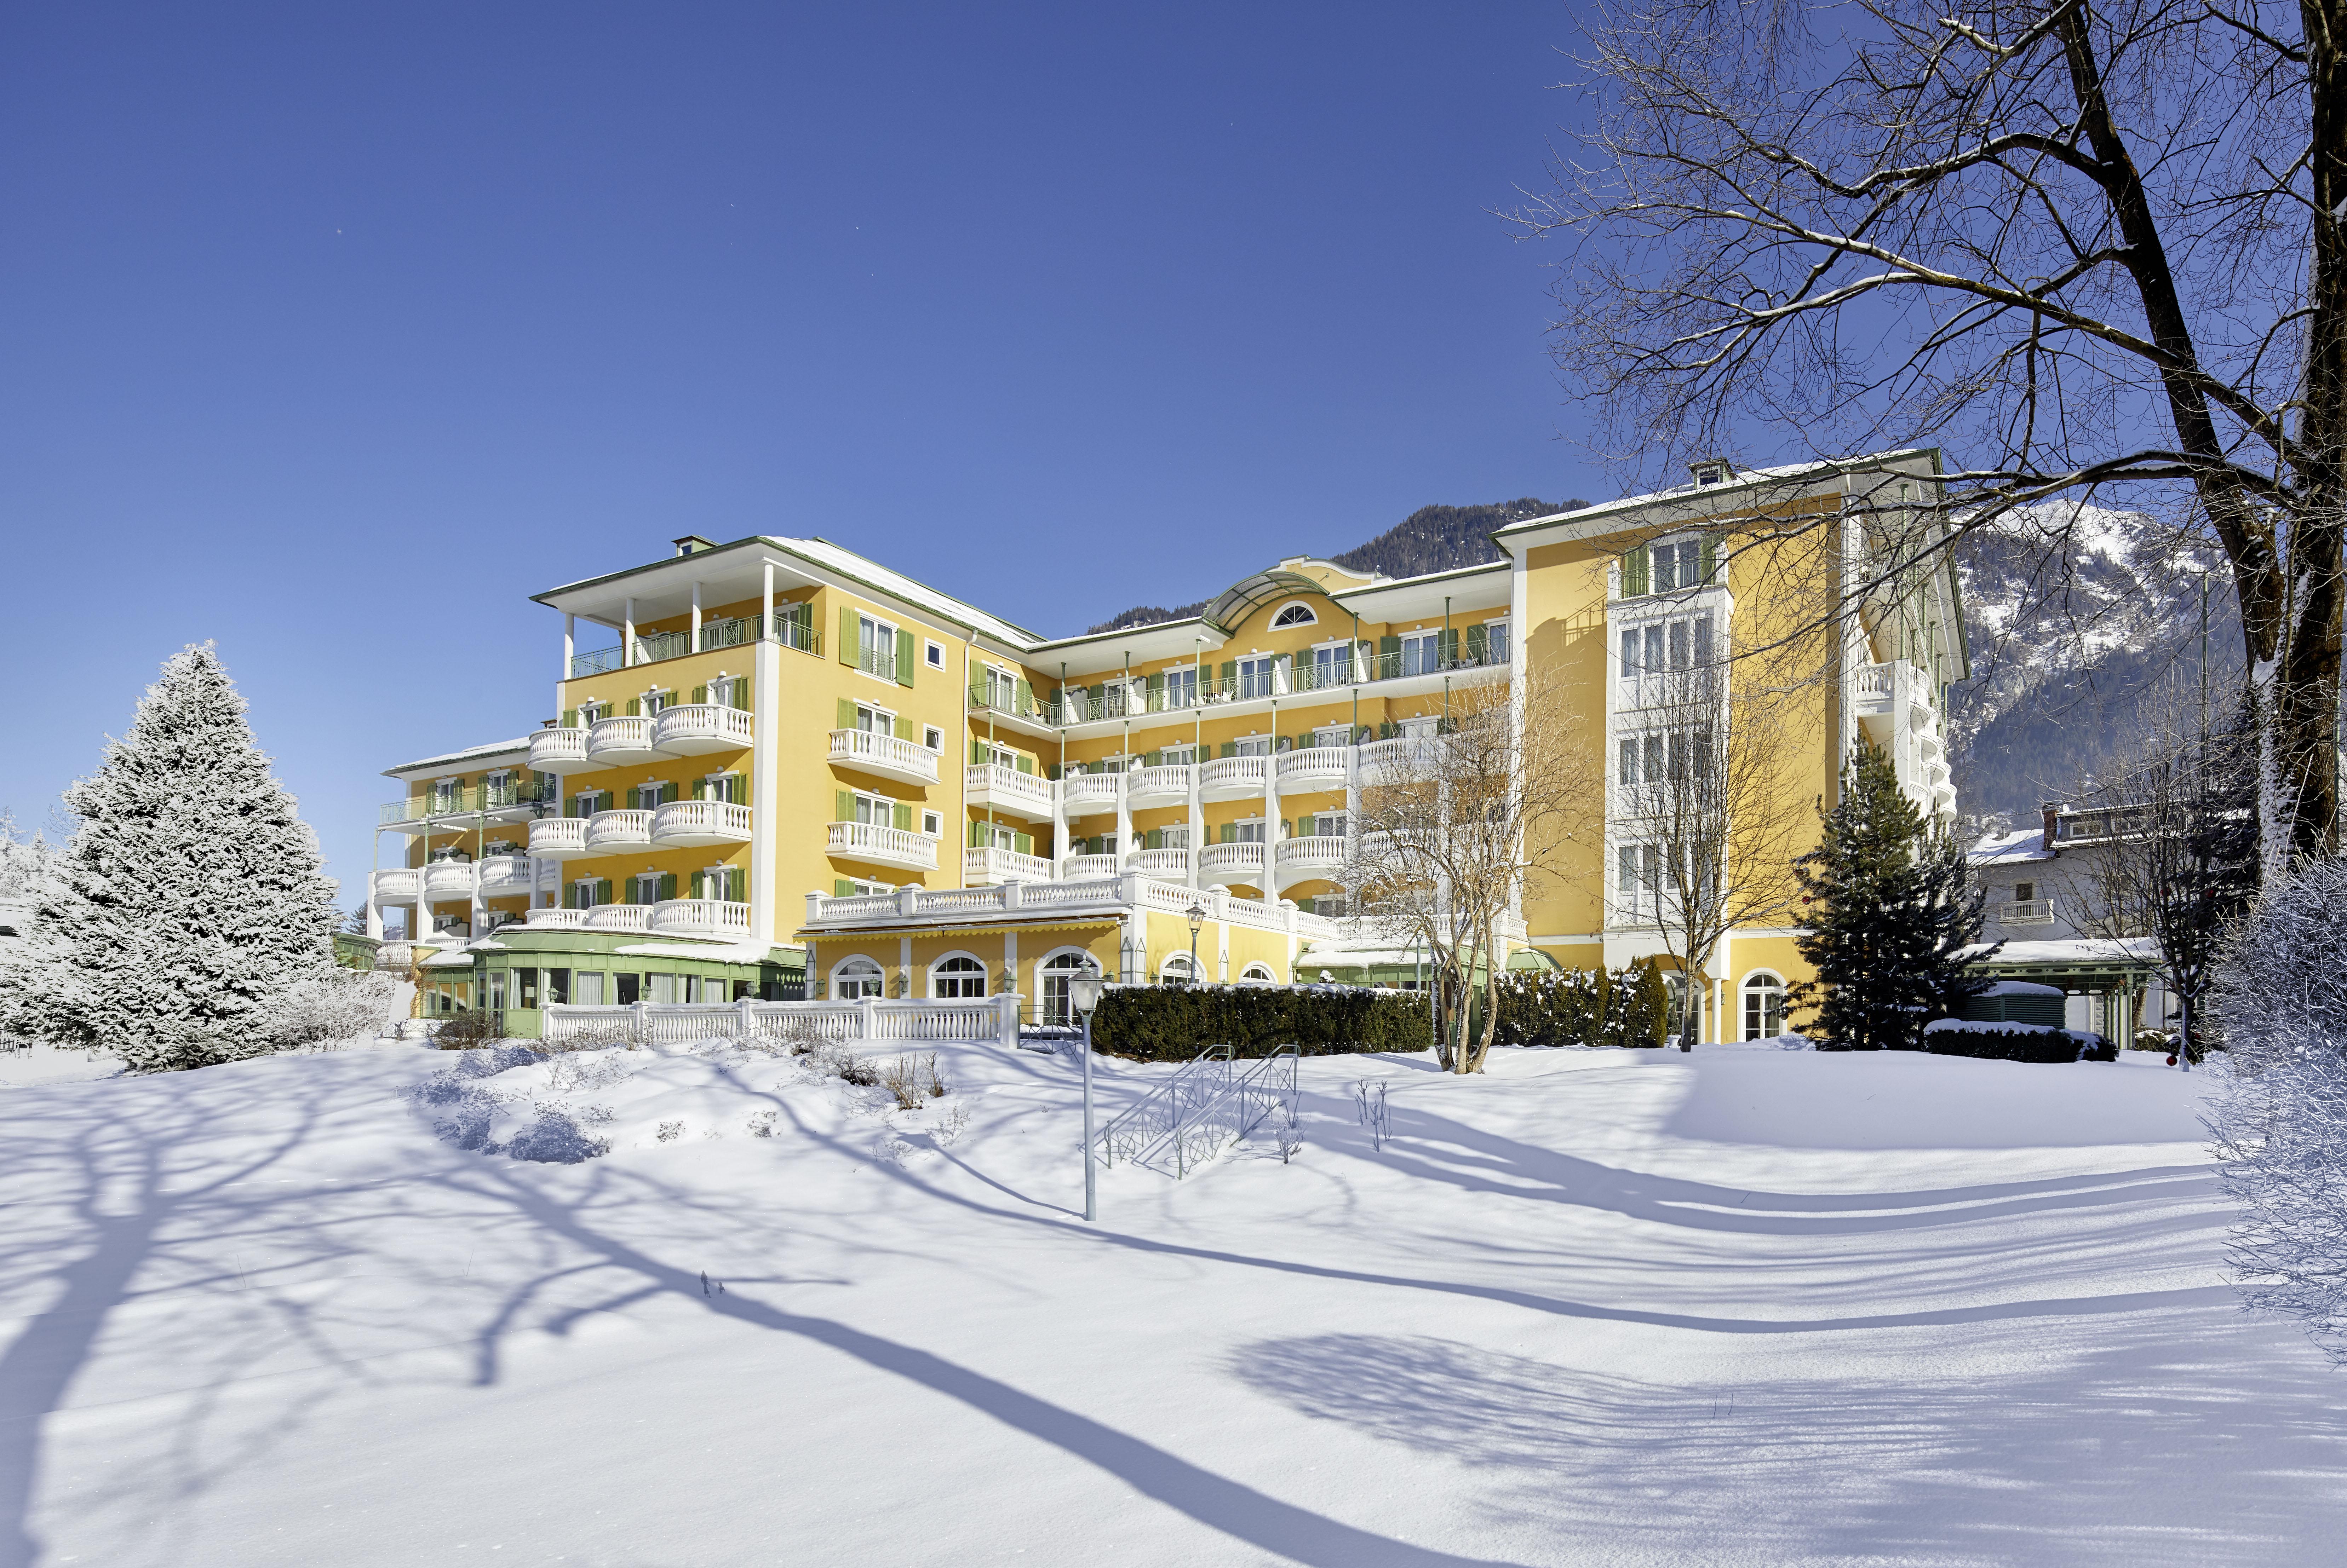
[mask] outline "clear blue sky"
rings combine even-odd
[[[1542,180],[1547,147],[1577,102],[1560,91],[1573,15],[1558,4],[1270,5],[15,5],[0,22],[0,193],[10,242],[0,252],[0,501],[14,698],[0,761],[0,803],[36,822],[120,729],[164,656],[211,638],[251,701],[255,726],[357,901],[384,765],[535,727],[559,664],[559,620],[528,594],[661,554],[671,535],[824,534],[1046,632],[1071,632],[1133,603],[1197,599],[1284,554],[1352,547],[1422,504],[1609,494],[1543,356],[1548,253],[1518,243],[1488,210]]]

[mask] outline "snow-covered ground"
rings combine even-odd
[[[2347,1385],[2291,1327],[2243,1315],[2221,1271],[2222,1211],[2195,1119],[2201,1084],[2142,1058],[2072,1067],[1753,1050],[1501,1052],[1487,1078],[1449,1080],[1416,1058],[1308,1061],[1302,1152],[1284,1165],[1267,1138],[1179,1184],[1141,1170],[1106,1175],[1099,1225],[1077,1220],[1075,1063],[1030,1053],[941,1051],[948,1096],[906,1114],[788,1059],[628,1053],[473,1080],[499,1095],[497,1138],[528,1126],[531,1100],[586,1113],[613,1152],[576,1165],[529,1163],[452,1147],[406,1091],[450,1065],[448,1055],[401,1047],[1,1091],[0,1560],[109,1564],[1316,1564],[1357,1568],[1499,1563],[2328,1564],[2347,1535]],[[1350,1094],[1364,1075],[1389,1081],[1394,1140],[1373,1151]],[[1102,1101],[1123,1104],[1163,1071],[1106,1065]]]

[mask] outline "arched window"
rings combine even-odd
[[[929,973],[929,995],[936,999],[981,999],[987,995],[987,974],[983,962],[967,953],[957,953],[943,958],[931,967]]]
[[[1039,965],[1040,1021],[1050,1024],[1068,1024],[1076,1022],[1067,982],[1080,974],[1099,972],[1087,952],[1071,948],[1051,955]]]
[[[883,972],[877,962],[866,957],[851,956],[834,967],[831,972],[832,1000],[854,1000],[866,996],[880,997],[884,990]]]
[[[1174,953],[1167,957],[1161,966],[1159,979],[1161,984],[1179,985],[1192,983],[1194,979],[1190,955],[1185,951]]]
[[[1773,1038],[1784,1033],[1786,985],[1779,976],[1763,969],[1747,975],[1743,983],[1743,1039],[1751,1040]]]
[[[1275,629],[1317,624],[1317,613],[1307,605],[1298,602],[1288,604],[1276,612],[1270,625]]]
[[[1276,983],[1277,978],[1267,965],[1258,962],[1247,965],[1243,970],[1240,977],[1242,981],[1259,983]]]

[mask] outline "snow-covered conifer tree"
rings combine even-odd
[[[2225,1088],[2209,1122],[2219,1150],[2229,1159],[2221,1176],[2244,1214],[2233,1237],[2233,1260],[2245,1275],[2262,1283],[2250,1296],[2251,1305],[2299,1317],[2333,1361],[2347,1363],[2347,861],[2322,859],[2304,864],[2279,887],[2270,886],[2236,933],[2211,999],[2226,1053]]]
[[[0,904],[6,904],[20,925],[14,938],[0,938],[0,1039],[29,1039],[42,1036],[39,1016],[21,1004],[24,999],[39,997],[55,989],[49,979],[56,967],[47,945],[37,940],[27,913],[38,902],[54,872],[56,852],[41,832],[23,833],[11,812],[0,807]]]
[[[63,799],[80,823],[34,907],[35,938],[63,964],[34,970],[50,988],[20,1006],[56,1042],[115,1051],[136,1071],[196,1067],[269,1049],[265,1033],[280,992],[332,968],[332,935],[340,918],[314,835],[258,750],[241,698],[209,643],[172,656],[142,700],[128,733],[109,743],[101,769],[70,786]]]

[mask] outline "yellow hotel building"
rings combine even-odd
[[[1928,520],[1939,499],[1935,450],[1758,472],[1699,464],[1687,486],[1505,527],[1497,562],[1396,580],[1296,556],[1235,583],[1194,619],[1049,640],[822,538],[677,539],[667,558],[534,596],[562,617],[562,657],[544,726],[528,736],[394,766],[403,795],[382,810],[369,934],[400,908],[405,935],[381,948],[384,967],[416,969],[425,1010],[496,1008],[513,1034],[535,1034],[544,1004],[1021,996],[1030,1014],[1064,1016],[1067,978],[1088,961],[1131,980],[1184,978],[1193,959],[1204,980],[1412,982],[1409,958],[1347,913],[1341,875],[1362,777],[1382,747],[1433,728],[1464,692],[1553,673],[1584,699],[1605,759],[1642,731],[1638,654],[1698,622],[1729,651],[1770,642],[1788,573],[1861,603],[1848,630],[1812,633],[1822,692],[1779,746],[1794,795],[1830,800],[1842,761],[1863,733],[1889,748],[1909,793],[1943,824],[1955,813],[1940,721],[1948,685],[1968,674],[1956,579],[1947,564],[1866,593],[1866,515],[1895,507]],[[1505,928],[1512,967],[1614,968],[1663,948],[1637,881],[1636,823],[1609,819]],[[1705,1038],[1737,1037],[1773,1018],[1771,994],[1803,974],[1788,927],[1736,931],[1703,985]],[[1834,545],[1791,557],[1745,536],[1805,519]],[[1609,763],[1592,763],[1591,800],[1607,800]]]

